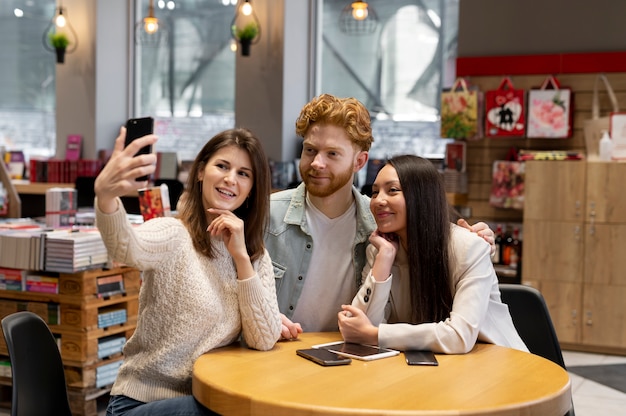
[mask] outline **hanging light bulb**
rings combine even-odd
[[[158,19],[154,15],[154,5],[153,0],[150,0],[149,5],[148,12],[148,16],[143,19],[145,32],[149,34],[155,34],[158,30]]]
[[[249,0],[246,0],[244,4],[241,7],[241,11],[244,16],[249,16],[252,14],[253,10],[251,5],[249,2]]]
[[[158,30],[158,20],[157,18],[148,16],[143,19],[144,27],[145,32],[151,35],[157,32]]]
[[[66,26],[66,19],[64,15],[63,14],[63,8],[62,6],[58,8],[58,14],[55,19],[55,24],[58,28],[62,28]]]
[[[342,10],[339,17],[339,27],[342,32],[351,35],[369,35],[375,33],[378,26],[378,17],[376,11],[364,1],[360,0],[349,2]]]
[[[367,18],[368,16],[368,4],[363,1],[359,0],[360,1],[356,1],[351,4],[352,10],[352,15],[355,20],[363,20]]]
[[[135,32],[135,39],[137,44],[148,46],[157,46],[162,43],[167,35],[162,23],[155,15],[154,0],[150,0],[149,3],[147,16],[136,23]],[[167,7],[167,3],[159,1],[159,6]]]

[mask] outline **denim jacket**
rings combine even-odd
[[[291,319],[303,287],[310,261],[314,242],[311,237],[305,214],[305,186],[302,182],[297,188],[278,192],[271,195],[270,215],[270,223],[265,236],[265,243],[274,267],[279,310]],[[357,288],[361,286],[361,273],[366,263],[365,251],[370,234],[377,227],[369,208],[369,198],[359,193],[357,189],[353,187],[353,193],[356,203],[356,235],[353,247],[353,261],[355,273],[354,277]]]

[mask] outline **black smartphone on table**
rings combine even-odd
[[[126,130],[125,147],[135,140],[146,135],[153,133],[154,123],[154,119],[151,117],[145,117],[141,118],[132,118],[127,121],[126,126]],[[152,146],[148,145],[141,148],[135,155],[148,154],[152,152]],[[137,177],[135,181],[144,181],[148,180],[148,176]]]
[[[433,352],[432,351],[418,350],[409,350],[404,352],[405,358],[408,365],[426,365],[437,366],[438,362]]]
[[[315,348],[308,349],[299,349],[295,352],[300,356],[312,361],[320,365],[325,366],[329,366],[346,365],[351,363],[351,359],[340,355],[328,350]]]

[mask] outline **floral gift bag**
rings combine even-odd
[[[527,138],[567,138],[572,136],[572,112],[573,95],[571,89],[567,88],[561,88],[556,78],[549,75],[539,89],[531,89],[528,94],[528,115]]]
[[[441,138],[467,139],[479,139],[482,135],[482,94],[477,88],[468,88],[466,81],[458,77],[450,90],[445,90],[441,96]]]
[[[497,89],[485,92],[485,137],[525,137],[525,91],[522,89],[514,89],[513,85],[509,77],[505,77]]]

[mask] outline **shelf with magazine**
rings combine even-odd
[[[110,268],[95,268],[74,273],[54,272],[36,272],[50,279],[50,286],[38,292],[19,290],[0,290],[0,318],[19,310],[31,310],[43,318],[48,324],[58,343],[64,365],[73,415],[96,416],[95,398],[109,392],[123,358],[123,347],[134,331],[137,321],[139,290],[141,282],[140,271],[132,267],[118,266]],[[4,339],[0,336],[0,360],[8,355]],[[0,374],[0,389],[10,384],[11,379]],[[23,270],[25,276],[32,272]]]

